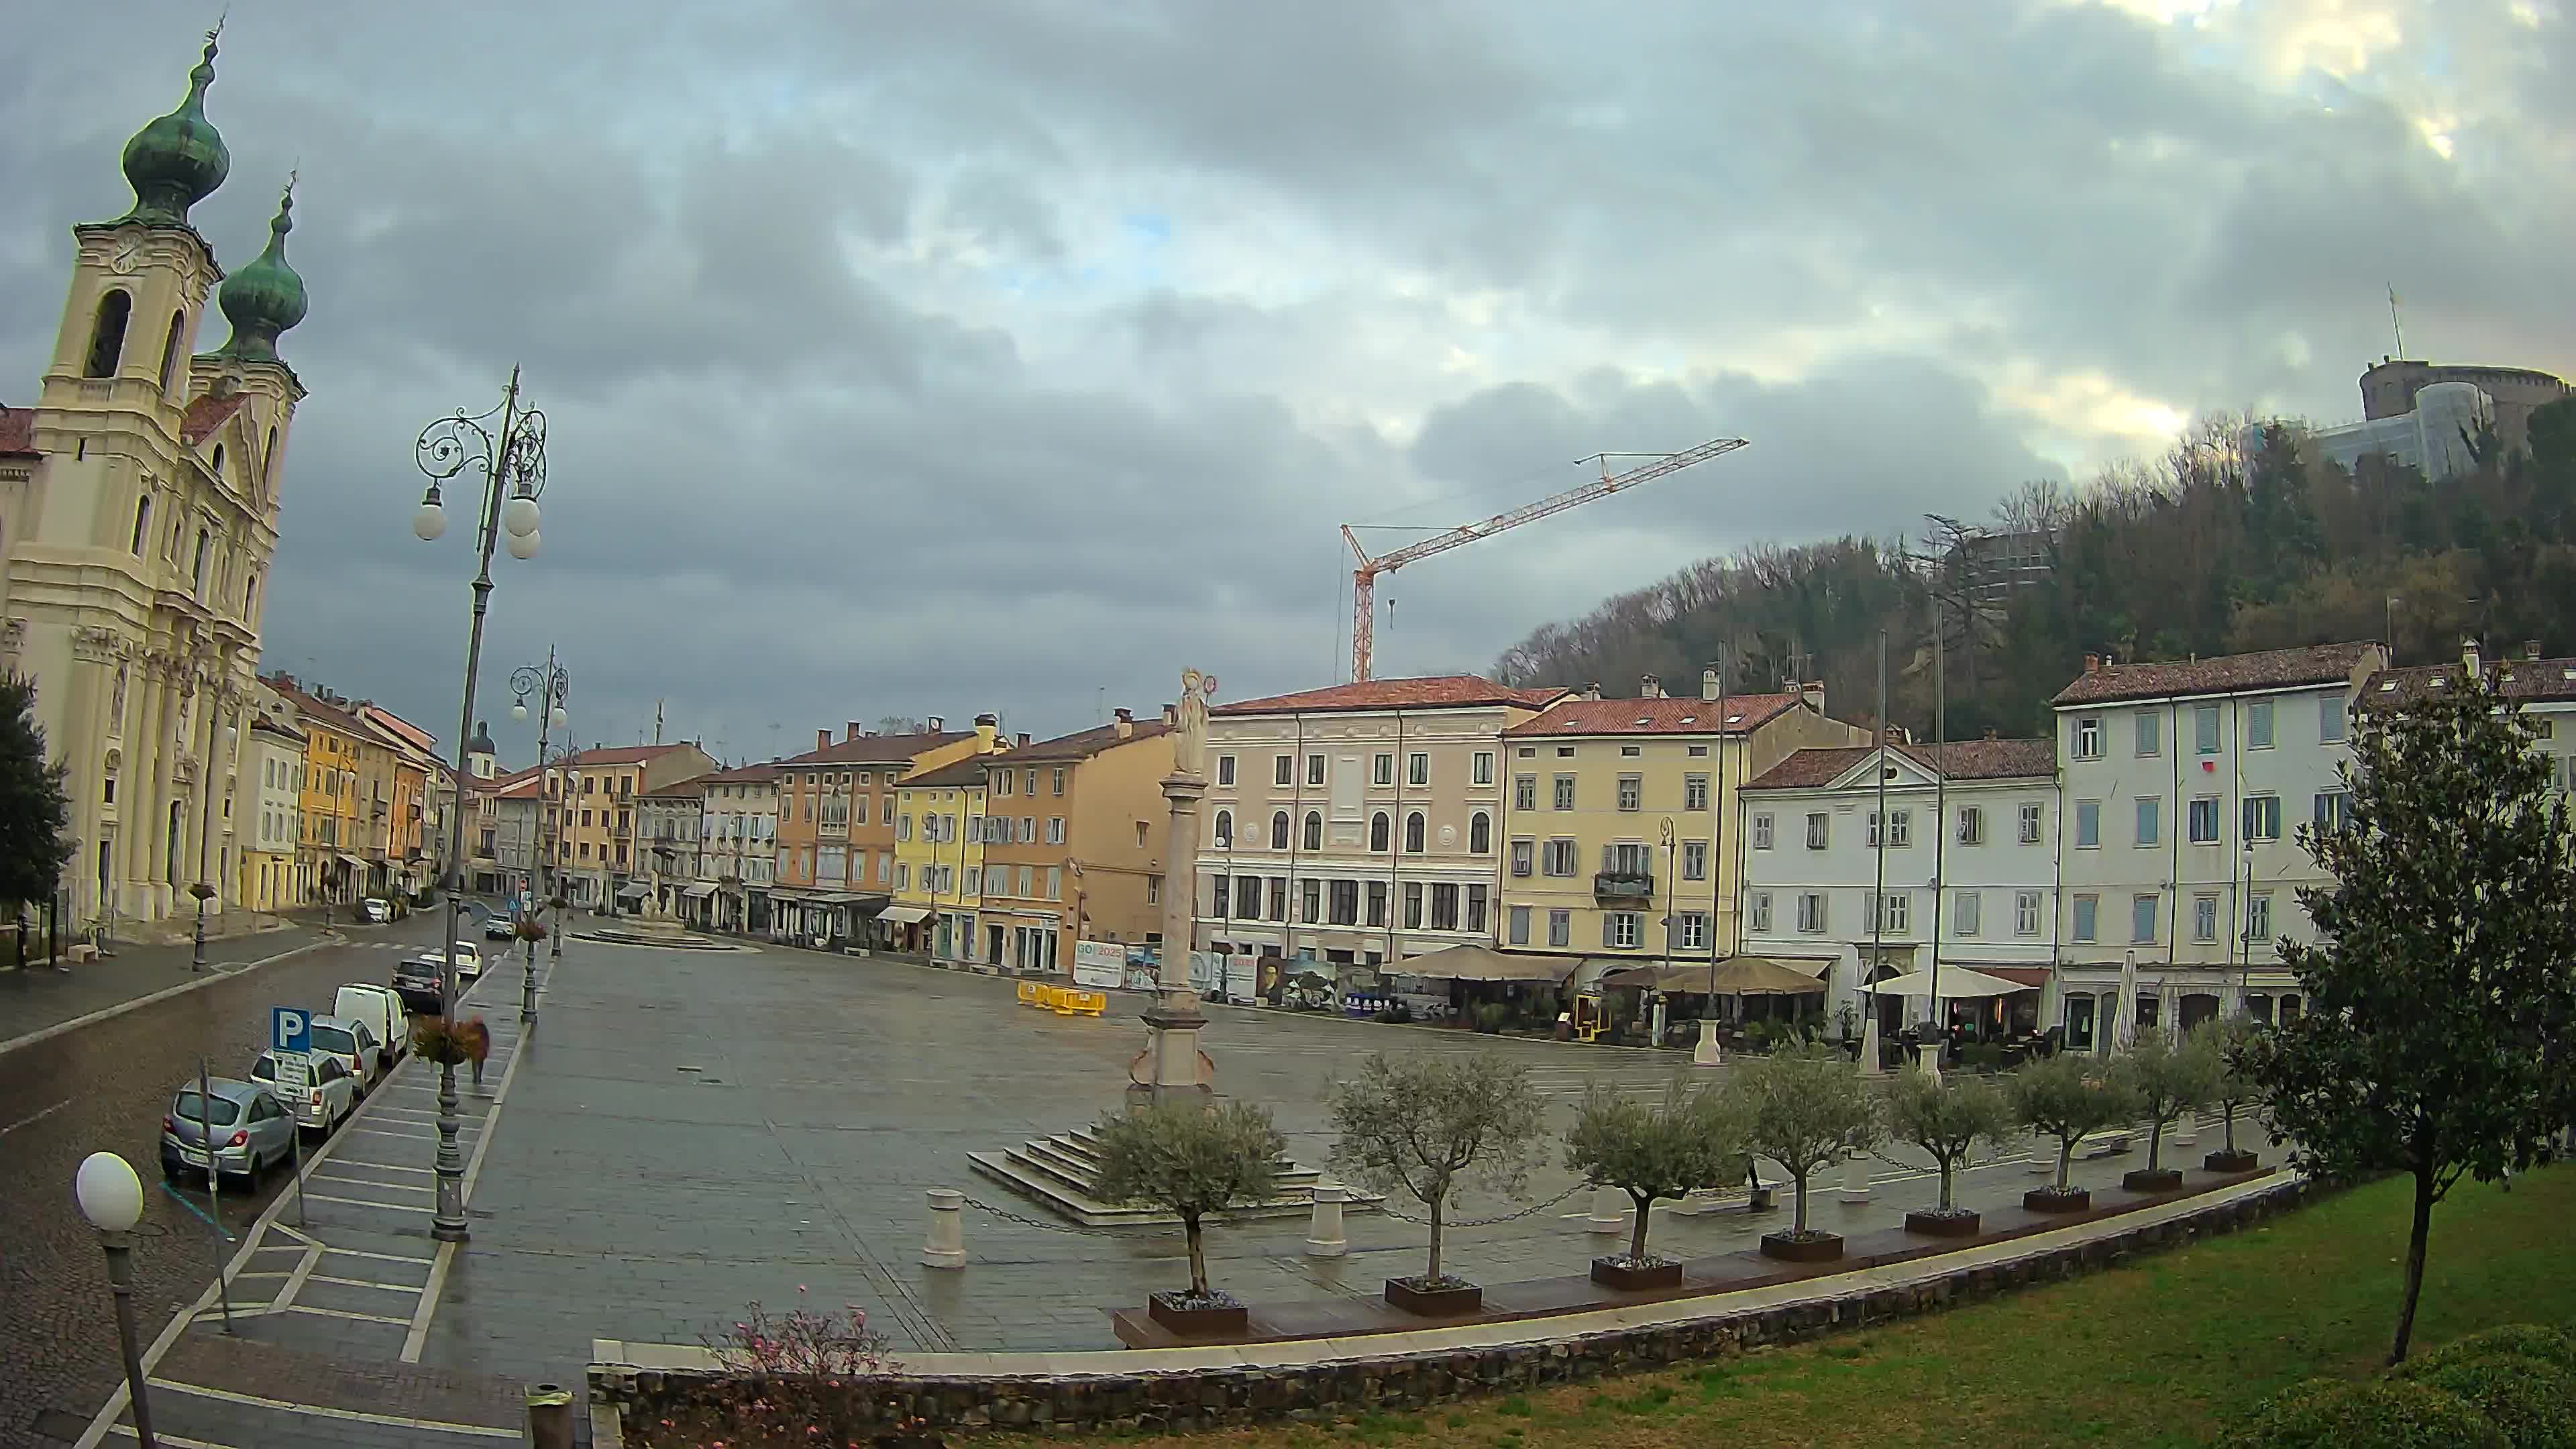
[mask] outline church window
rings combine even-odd
[[[108,378],[113,376],[120,361],[131,307],[131,294],[121,289],[111,289],[102,296],[97,311],[85,376],[92,378]]]
[[[131,552],[139,557],[144,547],[151,516],[152,498],[147,492],[138,499],[131,542]]]
[[[272,426],[267,430],[262,459],[262,471],[267,484],[273,490],[276,480],[278,465],[278,440],[276,427]]]
[[[210,472],[220,484],[222,479],[225,459],[225,451],[223,445],[218,443],[212,453]]]
[[[161,384],[165,392],[176,386],[175,365],[180,353],[186,319],[184,311],[174,311],[171,318],[160,367]]]
[[[256,617],[259,579],[257,571],[253,569],[248,576],[245,584],[243,598],[243,613],[245,618]]]
[[[194,591],[202,598],[206,582],[212,543],[210,532],[202,527],[197,536],[192,575]]]

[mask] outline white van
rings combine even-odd
[[[358,983],[339,986],[331,1015],[364,1022],[379,1044],[380,1070],[376,1075],[388,1073],[404,1054],[408,1041],[408,1015],[398,994],[391,987]]]

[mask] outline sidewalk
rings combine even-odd
[[[237,971],[332,938],[312,927],[292,924],[207,940],[207,972],[192,972],[193,943],[176,945],[111,944],[112,957],[72,963],[67,971],[55,970],[36,957],[26,968],[0,970],[0,1049],[28,1035],[222,973]]]

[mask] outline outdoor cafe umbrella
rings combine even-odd
[[[2019,983],[1960,966],[1952,966],[1939,972],[1938,988],[1941,999],[1981,998],[2003,995],[2026,989]],[[1929,997],[1933,990],[1933,974],[1928,971],[1917,971],[1887,978],[1865,985],[1862,989],[1870,993],[1913,997]]]
[[[2125,952],[2118,982],[2118,993],[2109,1035],[2119,1051],[2125,1053],[2134,1045],[2137,1014],[2135,1002],[2138,984],[2136,952]]]

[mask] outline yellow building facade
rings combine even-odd
[[[346,903],[364,896],[368,886],[360,786],[361,744],[368,732],[354,717],[282,673],[258,681],[277,700],[274,717],[301,733],[304,741],[302,779],[297,793],[299,824],[295,845],[299,890],[308,904]]]
[[[899,783],[896,793],[895,878],[890,916],[898,949],[918,950],[942,959],[974,960],[981,894],[989,768],[1004,768],[1008,753],[973,757],[918,772]]]
[[[1505,951],[1584,956],[1612,970],[1619,961],[1713,962],[1735,952],[1740,938],[1736,917],[1741,852],[1736,827],[1736,789],[1800,747],[1866,743],[1866,730],[1824,716],[1821,690],[1723,697],[1712,674],[1697,698],[1671,698],[1650,677],[1639,699],[1570,698],[1504,731],[1503,885],[1496,937]]]

